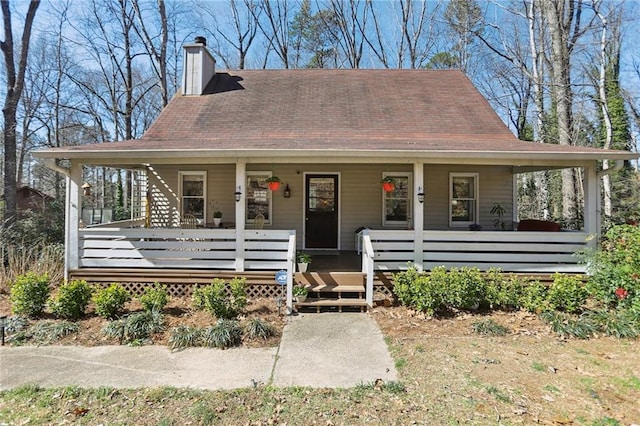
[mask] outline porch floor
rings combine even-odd
[[[354,251],[321,250],[317,251],[311,250],[303,250],[312,256],[312,261],[308,266],[308,272],[360,272],[362,267],[361,265],[362,261],[361,255]]]

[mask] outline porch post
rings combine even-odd
[[[235,208],[236,238],[235,268],[236,272],[244,272],[245,268],[244,261],[244,233],[245,229],[246,191],[246,160],[242,159],[238,159],[236,163],[236,177],[235,192],[240,192],[240,200],[236,201]]]
[[[589,243],[591,245],[595,244],[600,234],[600,202],[599,185],[596,167],[595,164],[584,167],[584,230],[589,234],[596,236],[596,238],[590,240]]]
[[[66,178],[66,198],[65,215],[66,219],[65,224],[65,279],[68,279],[69,270],[79,268],[79,229],[81,217],[81,207],[82,203],[81,194],[82,170],[82,165],[76,162],[72,162],[69,173]]]
[[[414,264],[419,271],[423,271],[424,253],[423,247],[424,227],[424,204],[418,201],[418,193],[425,193],[424,178],[424,162],[417,162],[413,164],[414,186],[413,193],[411,198],[413,201],[413,217],[414,239]]]

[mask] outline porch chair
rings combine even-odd
[[[256,229],[263,229],[263,227],[265,222],[265,218],[263,214],[259,214],[255,216],[253,223],[253,228]]]
[[[190,214],[186,214],[182,216],[181,223],[181,228],[186,229],[196,229],[197,225],[197,220],[195,216]]]

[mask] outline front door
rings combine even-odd
[[[338,249],[339,218],[338,205],[338,175],[334,174],[307,174],[305,178],[305,188],[306,192],[305,209],[305,247],[310,249],[317,248]]]

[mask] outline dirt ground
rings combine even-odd
[[[170,299],[163,311],[165,322],[165,331],[153,336],[153,344],[167,345],[172,328],[181,325],[196,327],[207,327],[215,324],[216,320],[212,315],[206,312],[196,310],[191,307],[191,299],[187,297],[175,298]],[[80,331],[55,342],[54,344],[88,346],[94,346],[118,344],[117,340],[105,336],[102,332],[103,327],[107,324],[107,320],[95,314],[94,307],[90,304],[84,317],[77,321]],[[244,315],[239,318],[242,323],[253,318],[258,317],[274,326],[278,332],[278,336],[267,340],[243,340],[243,345],[247,347],[268,347],[278,345],[281,333],[285,323],[285,318],[278,310],[275,301],[271,299],[256,299],[250,301]],[[128,314],[142,311],[142,307],[136,299],[126,303],[125,310]],[[0,295],[0,311],[3,315],[10,312],[10,304],[6,295]],[[60,321],[46,311],[40,321]],[[30,324],[36,322],[31,320]]]

